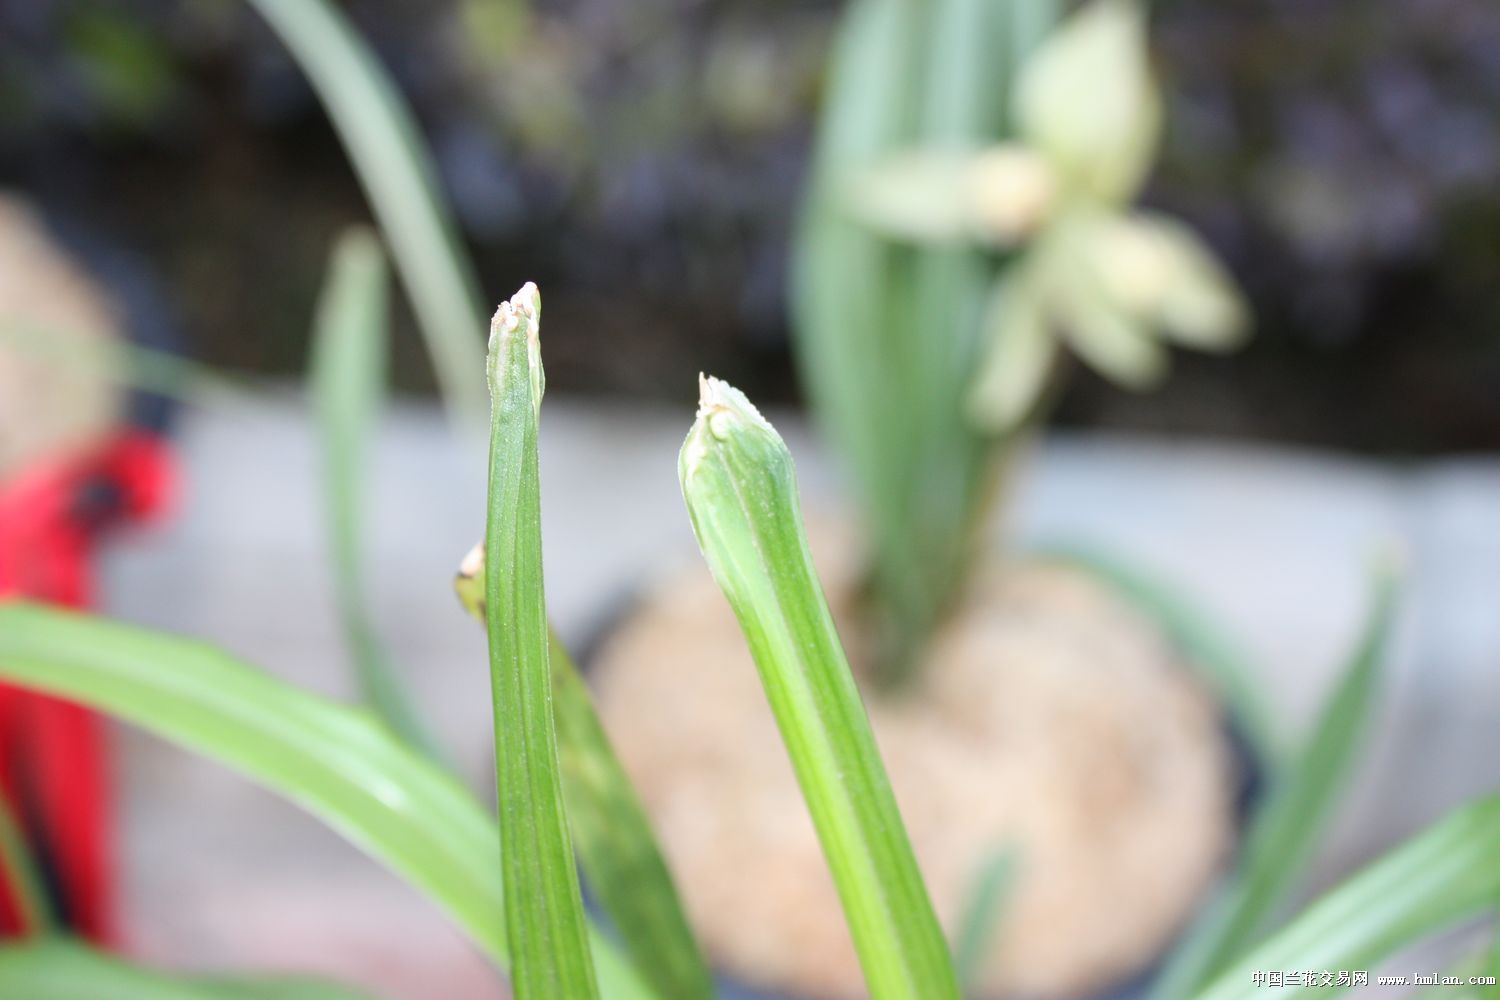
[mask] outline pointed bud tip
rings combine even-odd
[[[771,425],[743,393],[729,383],[715,377],[700,373],[699,379],[700,395],[697,417],[701,422],[706,422],[716,437],[722,436],[721,431],[727,429],[729,422],[743,422],[772,431]]]
[[[497,338],[507,337],[515,333],[525,321],[529,330],[534,335],[540,311],[540,297],[538,288],[534,282],[527,282],[508,300],[500,304],[492,317],[490,338],[492,348]]]
[[[454,590],[464,610],[469,614],[482,622],[485,616],[484,546],[482,542],[475,545],[464,558],[454,579]]]
[[[716,442],[728,441],[735,432],[752,429],[768,435],[780,444],[781,439],[773,427],[741,391],[723,380],[699,373],[700,394],[699,405],[695,422],[689,434],[680,457],[680,467],[684,478],[691,477]]]
[[[485,554],[483,541],[475,544],[464,557],[458,569],[458,577],[466,579],[472,579],[478,577],[483,571]]]

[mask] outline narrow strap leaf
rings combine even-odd
[[[590,694],[560,638],[549,632],[553,696],[563,792],[573,841],[590,893],[608,917],[638,970],[664,1000],[707,1000],[714,995],[713,978],[692,931],[668,867],[646,813],[599,720]],[[476,547],[463,563],[455,584],[461,601],[473,617],[485,621],[484,561],[482,547]]]
[[[470,262],[461,249],[455,224],[439,195],[435,169],[412,114],[384,68],[341,11],[328,0],[248,0],[278,34],[311,82],[343,143],[396,258],[443,391],[457,418],[477,423],[486,411],[476,375],[483,359],[476,335],[483,328],[477,283]]]
[[[831,870],[871,996],[877,999],[958,997],[958,987],[950,957],[909,842],[853,678],[815,572],[804,533],[790,455],[778,434],[737,390],[715,379],[704,379],[698,417],[682,449],[678,468],[692,523],[706,559],[741,624]]]
[[[497,826],[473,797],[453,776],[407,748],[368,712],[319,698],[244,664],[205,643],[34,604],[0,603],[0,680],[71,700],[111,715],[228,766],[303,807],[429,896],[503,969],[508,966],[501,866],[496,863]],[[642,1000],[653,996],[611,941],[594,933],[592,943],[600,983],[608,1000]]]
[[[303,978],[283,977],[244,978],[172,975],[129,963],[74,942],[58,940],[38,944],[0,948],[0,996],[40,1000],[369,1000],[369,995],[350,988]]]
[[[1283,930],[1239,958],[1198,995],[1196,1000],[1248,1000],[1266,995],[1265,980],[1255,975],[1270,970],[1366,969],[1383,958],[1424,937],[1493,907],[1500,896],[1500,854],[1494,847],[1500,840],[1500,796],[1491,796],[1462,807],[1403,844],[1321,898]],[[1274,989],[1275,996],[1323,996],[1327,991],[1315,985]]]
[[[528,284],[496,312],[491,328],[488,370],[492,405],[485,571],[490,667],[493,691],[500,836],[513,990],[517,1000],[585,1000],[597,994],[588,948],[580,890],[563,800],[553,710],[547,615],[544,596],[536,426],[544,383],[539,346],[540,299],[535,286]]]
[[[1395,602],[1394,578],[1383,576],[1377,582],[1374,603],[1361,638],[1296,762],[1286,770],[1252,825],[1241,864],[1164,971],[1154,991],[1159,999],[1187,996],[1257,940],[1292,887],[1315,846],[1339,796],[1362,743],[1377,690]]]
[[[1500,897],[1497,897],[1497,918],[1492,932],[1493,940],[1485,957],[1483,967],[1478,974],[1496,980],[1500,980]]]
[[[557,723],[564,793],[575,846],[590,887],[642,975],[665,1000],[709,1000],[715,993],[711,974],[690,927],[670,873],[653,834],[648,817],[597,716],[589,691],[560,641],[552,635],[554,711]]]
[[[312,340],[310,374],[320,442],[324,488],[337,598],[347,644],[365,702],[408,744],[437,760],[435,745],[421,724],[366,610],[361,535],[369,429],[378,419],[386,381],[388,342],[387,285],[383,257],[374,235],[354,228],[338,240],[317,311]]]
[[[993,852],[984,860],[970,889],[964,911],[954,938],[955,967],[966,996],[977,992],[984,965],[995,939],[1014,886],[1017,869],[1018,853],[1014,847],[1008,846]]]
[[[207,398],[222,400],[240,400],[252,398],[260,391],[255,384],[229,372],[167,352],[122,341],[108,343],[107,350],[97,355],[68,349],[78,334],[58,328],[4,317],[0,322],[0,347],[17,350],[30,359],[108,380],[121,386],[182,402],[200,402]]]

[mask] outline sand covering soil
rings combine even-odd
[[[1227,856],[1233,838],[1231,760],[1218,712],[1155,628],[1094,580],[1075,570],[1037,564],[981,572],[964,608],[938,638],[916,687],[899,699],[865,698],[898,801],[941,919],[951,934],[977,872],[999,847],[1012,846],[1019,865],[1005,925],[982,973],[982,992],[1075,997],[1116,982],[1153,960],[1184,923]],[[604,721],[654,820],[696,929],[715,964],[738,980],[807,997],[859,997],[865,989],[830,879],[753,666],[727,604],[704,570],[658,587],[601,646],[591,673]],[[823,554],[818,563],[838,618],[853,580],[849,560]]]

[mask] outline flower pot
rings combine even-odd
[[[825,532],[816,548],[822,578],[854,665],[897,798],[940,919],[951,935],[982,867],[998,850],[1013,850],[1016,866],[1002,927],[984,963],[977,994],[1064,997],[1128,995],[1138,989],[1230,859],[1256,769],[1215,701],[1157,628],[1105,585],[1080,570],[1039,563],[983,565],[909,686],[889,694],[864,683],[858,627],[853,626],[854,547]],[[830,878],[755,671],[727,604],[705,570],[693,570],[650,590],[595,643],[586,659],[602,718],[654,821],[695,928],[732,997],[859,997],[866,991]]]

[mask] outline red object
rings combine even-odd
[[[103,721],[82,707],[0,684],[0,788],[22,824],[60,914],[72,930],[102,945],[113,943],[114,886],[108,768]],[[163,441],[148,432],[128,429],[87,455],[33,466],[0,487],[0,599],[17,597],[82,608],[93,600],[90,553],[103,532],[120,523],[141,521],[164,508],[173,486],[172,467]],[[0,885],[0,938],[22,930],[16,903]]]

